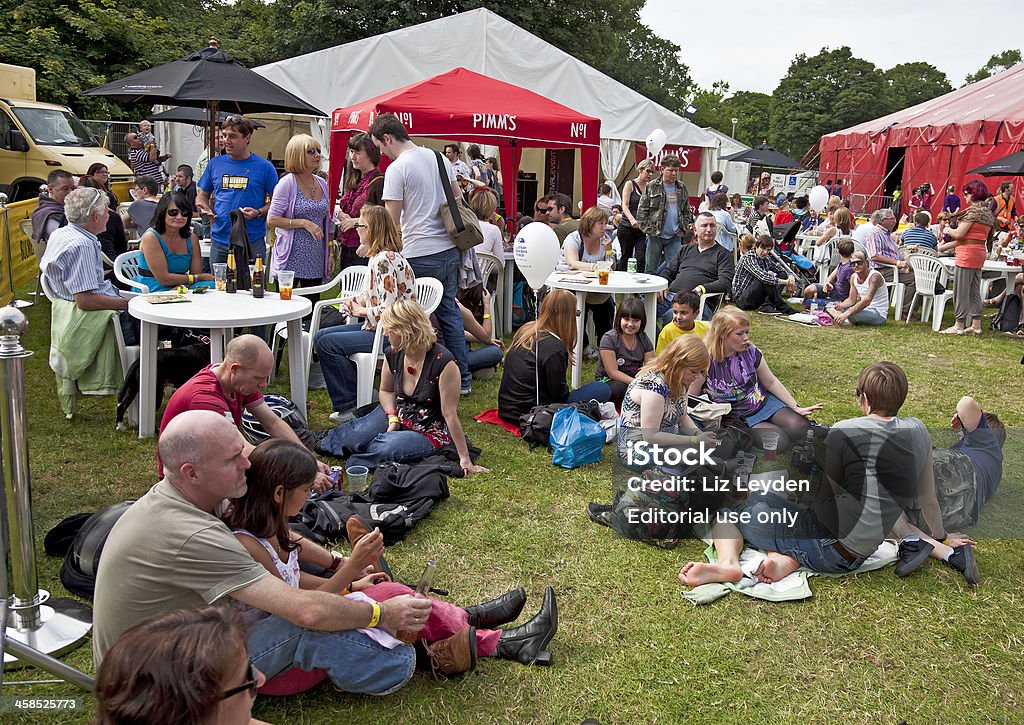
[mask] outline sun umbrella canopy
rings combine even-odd
[[[204,109],[193,107],[179,107],[146,116],[146,119],[152,122],[173,122],[200,125],[208,123],[208,112]],[[217,123],[222,124],[229,113],[221,111],[218,115]],[[261,128],[265,125],[257,121],[250,119],[256,128]]]
[[[804,169],[805,167],[799,162],[774,149],[766,143],[764,143],[753,148],[728,156],[724,157],[724,161],[731,161],[749,163],[754,166],[765,168],[790,169]]]
[[[328,115],[303,100],[247,68],[216,47],[212,45],[181,60],[152,68],[83,92],[83,96],[104,96],[131,103],[152,102],[204,108],[216,101],[219,110],[243,114],[263,111],[297,113],[324,116]]]
[[[1007,156],[1000,158],[976,168],[968,172],[970,174],[978,174],[984,176],[1024,176],[1024,149]]]

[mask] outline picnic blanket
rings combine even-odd
[[[732,590],[749,596],[771,602],[792,601],[810,598],[812,593],[808,580],[812,576],[838,577],[844,574],[821,573],[801,568],[782,579],[771,584],[761,583],[751,576],[765,556],[762,552],[746,546],[741,554],[740,565],[746,576],[738,583],[709,583],[682,592],[681,596],[695,605],[709,604],[725,596]],[[897,560],[897,542],[886,540],[854,573],[863,573],[887,566]],[[709,544],[704,553],[709,562],[717,562],[714,548]]]

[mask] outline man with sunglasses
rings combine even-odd
[[[252,254],[266,257],[266,219],[270,199],[278,180],[277,171],[269,161],[248,150],[255,124],[243,116],[233,115],[225,118],[221,128],[221,140],[225,153],[209,160],[198,185],[196,206],[203,215],[213,218],[211,229],[212,246],[210,256],[210,264],[226,262],[231,228],[230,211],[237,209],[244,215]]]
[[[543,197],[535,202],[534,219],[536,221],[551,225],[551,213],[557,211],[554,205],[555,197],[552,193]]]

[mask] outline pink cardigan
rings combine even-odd
[[[277,216],[292,218],[298,187],[294,174],[290,173],[282,177],[275,188],[268,212],[268,217]],[[275,231],[275,237],[270,264],[270,278],[275,278],[277,272],[283,268],[290,255],[293,241],[294,229],[282,228],[277,227]],[[333,226],[329,212],[323,221],[323,239],[325,265],[323,275],[325,279],[328,273],[327,266],[330,239],[329,231]],[[321,187],[324,198],[328,198],[328,184],[323,178],[314,175]]]

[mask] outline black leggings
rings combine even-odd
[[[770,418],[755,425],[751,430],[757,445],[761,448],[761,441],[760,432],[767,431],[778,432],[780,436],[778,447],[779,451],[785,450],[792,443],[799,441],[805,431],[811,428],[811,422],[808,418],[789,407],[784,407],[774,413]]]
[[[618,263],[618,271],[627,271],[628,260],[632,257],[636,258],[638,274],[646,271],[646,236],[640,229],[629,226],[620,226],[617,233],[621,252],[621,256]]]

